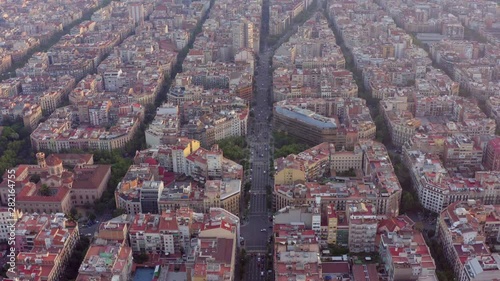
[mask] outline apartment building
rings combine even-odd
[[[147,213],[145,212],[158,213],[167,210],[175,210],[181,207],[188,207],[200,212],[206,212],[212,207],[222,207],[232,213],[239,214],[239,201],[241,190],[241,181],[243,174],[243,169],[240,165],[223,157],[222,151],[215,144],[211,150],[202,149],[198,141],[187,139],[179,139],[176,144],[160,146],[137,152],[134,160],[137,165],[132,165],[127,173],[119,184],[115,194],[117,207],[124,209],[130,214]]]
[[[446,168],[450,169],[455,168],[459,170],[464,168],[468,169],[472,172],[476,171],[481,170],[481,166],[483,158],[483,149],[478,146],[472,139],[464,135],[458,134],[447,138],[444,144],[443,162]]]
[[[142,214],[135,215],[128,234],[133,252],[139,253],[143,252],[151,254],[155,253],[165,256],[180,252],[180,248],[183,244],[184,238],[178,227],[178,222],[175,215],[169,212],[164,212],[162,215]]]
[[[417,133],[421,133],[429,135],[452,135],[461,134],[471,137],[483,135],[494,134],[494,129],[496,128],[495,121],[486,117],[484,113],[471,101],[461,97],[453,96],[444,96],[422,97],[415,97],[415,114],[409,111],[409,103],[407,99],[397,99],[393,100],[389,99],[381,101],[381,110],[384,114],[385,119],[393,142],[400,146],[404,145],[407,142]]]
[[[196,255],[192,271],[192,280],[197,281],[206,280],[209,275],[222,281],[222,279],[231,281],[235,279],[234,274],[237,250],[239,237],[237,231],[239,226],[229,223],[225,220],[217,220],[204,223],[201,228],[198,236],[197,249],[199,249]]]
[[[299,222],[300,223],[278,224],[275,223],[273,228],[274,240],[274,254],[273,258],[274,276],[275,280],[285,280],[289,278],[295,278],[297,279],[304,278],[317,281],[322,280],[322,268],[321,263],[318,257],[320,249],[315,232]]]
[[[99,278],[102,280],[114,280],[121,281],[130,280],[133,260],[132,259],[132,249],[123,243],[112,241],[97,241],[90,246],[79,269],[79,273],[76,279],[78,281],[90,281]]]
[[[161,106],[156,109],[156,115],[153,121],[149,126],[145,133],[146,143],[149,146],[154,147],[164,143],[170,143],[175,142],[179,134],[180,130],[180,114],[178,106],[175,106],[171,104],[165,103]]]
[[[414,222],[406,215],[397,217],[381,220],[378,227],[380,238],[380,243],[378,246],[378,251],[382,259],[386,271],[390,280],[396,281],[411,280],[428,280],[437,281],[436,270],[436,264],[430,253],[430,249],[427,245],[421,232],[414,229]]]
[[[336,211],[334,206],[330,205],[326,205],[327,226],[327,243],[330,244],[336,244],[337,242],[338,219],[338,215]]]
[[[238,136],[246,136],[247,132],[247,125],[249,112],[248,108],[239,109],[237,108],[229,111],[224,110],[219,112],[207,113],[189,120],[187,124],[182,129],[182,135],[188,137],[188,138],[199,139],[204,147],[209,147],[213,145],[218,141],[226,138]]]
[[[500,169],[500,138],[497,137],[489,141],[486,147],[486,150],[484,160],[484,165],[486,169],[494,171],[499,171]]]
[[[239,216],[240,210],[241,180],[232,180],[228,181],[218,180],[209,180],[205,182],[205,189],[203,201],[204,209],[207,210],[213,207],[221,207],[229,212]]]
[[[15,244],[17,254],[16,259],[17,271],[13,274],[9,271],[8,278],[21,279],[29,278],[54,281],[61,280],[69,259],[79,238],[79,232],[77,224],[66,219],[63,213],[58,213],[50,215],[34,213],[25,215],[17,221],[15,228],[16,229]]]
[[[399,210],[399,204],[401,193],[401,188],[395,175],[384,145],[371,141],[359,142],[359,161],[353,168],[359,168],[364,175],[364,179],[352,178],[329,178],[326,169],[331,158],[329,154],[332,150],[326,143],[313,148],[301,155],[276,160],[277,173],[276,182],[274,188],[274,197],[273,206],[277,211],[287,206],[310,205],[315,203],[316,197],[321,197],[321,204],[333,204],[336,210],[345,211],[348,204],[363,201],[372,203],[375,207],[376,214],[397,214]],[[318,169],[309,169],[316,166]],[[307,177],[308,173],[312,177]]]
[[[346,208],[349,225],[349,251],[353,253],[366,252],[373,252],[376,248],[376,242],[375,244],[378,222],[377,217],[372,205],[368,205],[364,203],[360,203],[356,204],[351,204]]]
[[[114,149],[123,148],[133,137],[143,119],[144,113],[144,108],[138,104],[128,104],[116,108],[116,118],[112,126],[108,128],[103,127],[99,118],[89,119],[94,121],[101,125],[97,127],[75,127],[81,112],[76,106],[70,106],[57,109],[46,121],[42,123],[32,132],[30,136],[32,147],[36,150],[46,150],[56,152],[73,149],[88,150],[86,149],[106,150],[110,151]],[[92,114],[85,114],[91,117]]]
[[[17,210],[12,211],[7,207],[0,207],[0,240],[1,242],[5,242],[9,239],[11,229],[10,226],[15,225],[15,224],[19,218],[22,218],[23,213]]]
[[[486,204],[500,204],[500,191],[497,186],[499,176],[497,171],[476,171],[473,177],[468,177],[454,171],[448,171],[441,160],[436,155],[426,154],[417,150],[410,151],[406,150],[404,153],[404,159],[405,163],[409,168],[412,181],[423,207],[434,212],[440,212],[449,205],[456,201],[472,199],[480,200]]]
[[[440,212],[437,224],[438,237],[440,242],[443,247],[445,257],[448,259],[458,280],[493,280],[497,278],[500,272],[500,256],[495,253],[491,253],[485,242],[490,241],[498,241],[500,220],[499,219],[499,205],[483,205],[480,201],[472,200],[454,202]]]

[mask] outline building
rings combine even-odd
[[[184,246],[182,243],[184,240],[178,226],[178,222],[174,213],[169,212],[165,212],[161,215],[143,214],[136,214],[133,221],[131,224],[128,236],[130,240],[130,244],[133,252],[138,253],[144,252],[150,254],[157,254],[165,256],[180,252],[180,248]]]
[[[130,2],[129,4],[128,2],[128,7],[129,17],[132,21],[134,23],[137,25],[142,25],[144,22],[145,17],[146,13],[145,14],[144,4],[143,4],[139,2]]]
[[[61,280],[66,266],[69,259],[79,238],[79,234],[78,225],[74,222],[68,221],[62,213],[50,215],[33,213],[34,214],[25,214],[22,218],[18,220],[15,226],[15,246],[17,254],[16,270],[15,274],[8,273],[8,277],[21,280],[47,280],[54,281]]]
[[[460,280],[493,280],[497,279],[500,273],[500,255],[490,252],[489,248],[485,243],[489,241],[499,242],[500,206],[496,205],[484,205],[478,201],[472,200],[460,201],[451,204],[440,213],[437,223],[438,238],[442,246],[444,254],[452,266],[456,277]]]
[[[490,140],[487,145],[484,160],[484,165],[486,169],[496,171],[500,171],[500,138],[497,137],[497,138]]]
[[[12,210],[7,207],[0,207],[0,242],[6,242],[10,236],[11,229],[10,226],[15,225],[15,224],[19,218],[22,218],[23,213],[17,210]]]
[[[318,281],[323,280],[322,267],[319,257],[320,252],[320,248],[314,231],[306,228],[303,223],[275,224],[273,229],[274,239],[274,254],[273,258],[274,266],[274,276],[275,280],[279,281],[290,280],[287,278]]]
[[[401,194],[401,188],[385,148],[382,144],[369,140],[358,143],[355,153],[341,152],[339,157],[342,169],[347,169],[352,163],[354,168],[360,167],[359,175],[364,177],[333,177],[327,172],[328,163],[331,159],[332,148],[327,144],[318,145],[297,156],[293,155],[276,160],[276,182],[274,188],[273,206],[277,211],[288,206],[314,205],[317,197],[321,197],[321,206],[333,205],[337,211],[346,211],[347,206],[352,203],[365,202],[373,203],[375,215],[397,215],[399,211],[399,205]]]
[[[205,189],[203,201],[204,205],[204,209],[207,210],[213,207],[220,207],[235,215],[239,215],[240,211],[241,180],[230,180],[226,181],[222,180],[209,180],[205,182]]]
[[[198,236],[197,247],[199,250],[196,255],[191,275],[192,281],[199,281],[206,280],[209,276],[217,280],[226,280],[230,281],[234,280],[234,273],[236,257],[236,251],[239,238],[237,235],[237,230],[240,226],[232,225],[229,221],[222,219],[223,220],[207,221],[202,227]]]
[[[334,118],[328,118],[315,113],[309,110],[296,107],[284,106],[275,106],[273,112],[273,117],[274,127],[278,130],[288,132],[302,141],[312,145],[325,142],[330,142],[340,147],[346,146],[346,139],[341,136],[338,132],[340,125],[338,120]]]
[[[125,244],[117,242],[102,240],[96,240],[89,248],[79,269],[79,273],[75,281],[109,280],[124,281],[131,279],[132,259],[132,249]]]
[[[469,170],[447,170],[441,160],[437,155],[429,154],[424,153],[418,150],[405,150],[403,158],[406,166],[409,168],[411,180],[418,194],[419,200],[423,207],[431,211],[438,213],[454,202],[471,199],[479,200],[485,204],[500,204],[500,189],[497,184],[500,182],[500,174],[496,171],[477,171],[471,174]]]
[[[176,141],[179,135],[180,129],[180,115],[178,107],[171,104],[166,103],[156,109],[156,115],[154,119],[145,132],[146,144],[149,146],[153,147],[157,146],[161,144],[168,144]]]
[[[30,137],[31,143],[33,148],[38,151],[42,150],[46,151],[59,152],[72,149],[89,150],[105,150],[109,151],[116,149],[123,148],[133,137],[143,119],[144,113],[144,108],[139,104],[135,103],[112,107],[108,104],[106,108],[113,112],[113,122],[108,122],[106,110],[102,113],[96,112],[97,116],[89,111],[92,107],[80,107],[72,105],[56,109],[45,122],[43,122],[31,133]],[[88,118],[88,126],[78,126],[80,122],[84,123],[87,116]],[[91,123],[98,125],[94,127]]]
[[[15,182],[15,188],[17,196],[16,201],[16,207],[21,211],[33,213],[68,213],[72,207],[92,204],[99,199],[106,188],[111,174],[111,165],[97,165],[93,164],[93,154],[51,154],[46,159],[44,153],[40,152],[36,154],[38,165],[20,165],[14,168],[16,177],[13,181]],[[4,185],[0,189],[0,194],[2,198],[2,202],[7,202],[7,181],[4,181]],[[72,167],[72,171],[68,171],[67,167]],[[8,178],[6,173],[3,178]]]
[[[359,98],[352,97],[348,98],[339,98],[291,98],[275,103],[273,115],[273,120],[274,124],[278,130],[286,132],[311,145],[315,145],[325,142],[333,143],[338,150],[345,149],[352,150],[359,140],[370,140],[375,138],[376,127],[371,117],[365,101]]]
[[[121,221],[109,220],[111,221],[104,222],[99,225],[98,231],[97,235],[93,236],[97,239],[100,239],[108,241],[115,241],[120,242],[127,241],[128,233],[129,233],[130,225],[128,221]]]
[[[193,212],[190,208],[180,208],[176,210],[166,210],[161,215],[155,214],[138,214],[133,217],[128,234],[131,247],[134,253],[145,253],[167,259],[176,257],[185,254],[186,261],[190,263],[194,262],[199,248],[192,238],[197,237],[211,237],[237,239],[239,237],[240,229],[239,219],[236,215],[232,214],[221,208],[210,208],[207,214]]]
[[[326,211],[327,225],[328,229],[327,232],[327,243],[330,244],[337,244],[337,240],[338,220],[338,215],[333,205],[328,205]]]
[[[446,168],[468,169],[472,172],[476,171],[481,170],[481,166],[483,158],[483,149],[478,146],[474,141],[474,140],[464,135],[455,135],[447,138],[444,144],[443,162]]]
[[[351,253],[370,252],[374,252],[376,248],[376,243],[375,243],[378,224],[377,216],[373,211],[373,206],[362,203],[350,205],[347,210],[347,215],[349,223],[349,250]]]
[[[154,214],[159,213],[158,199],[159,199],[164,189],[164,183],[161,181],[145,181],[142,183],[142,187],[140,191],[140,195],[141,209],[143,213],[152,213]]]
[[[379,277],[376,265],[374,264],[354,264],[352,267],[353,281],[375,281],[380,280]]]
[[[391,280],[397,281],[410,280],[424,280],[437,281],[435,262],[430,253],[429,247],[426,244],[422,233],[414,229],[414,223],[408,216],[400,216],[380,221],[378,228],[380,236],[380,243],[378,246],[378,251],[383,262],[390,281]]]
[[[226,138],[238,136],[246,136],[247,132],[247,126],[249,111],[247,107],[242,109],[235,109],[228,111],[223,110],[219,112],[207,113],[189,120],[187,124],[182,129],[182,135],[194,139],[199,139],[204,147],[211,147],[218,141]]]
[[[119,184],[115,193],[117,208],[125,209],[129,214],[146,213],[159,213],[166,210],[175,210],[181,207],[188,207],[205,214],[211,207],[223,207],[232,213],[239,214],[239,201],[241,190],[241,181],[243,177],[243,169],[241,165],[223,157],[223,153],[216,144],[209,150],[200,147],[200,142],[191,139],[179,138],[175,144],[163,145],[137,152],[134,160],[137,165],[132,165],[127,173]]]
[[[303,183],[307,181],[312,181],[323,176],[332,175],[338,172],[348,171],[349,169],[360,170],[362,161],[363,154],[360,146],[356,145],[353,151],[336,151],[334,145],[330,143],[321,143],[296,155],[292,154],[285,157],[279,158],[274,161],[275,171],[275,184],[284,184]]]

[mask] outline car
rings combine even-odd
[[[259,231],[263,232],[266,232],[268,230],[264,228]]]
[[[264,272],[262,270],[261,272],[261,276],[264,276]]]

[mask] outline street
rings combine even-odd
[[[83,226],[86,224],[80,223],[79,224],[79,231],[81,236],[84,236],[93,237],[94,235],[98,230],[100,223],[112,219],[112,215],[109,213],[104,213],[104,214],[97,216],[96,220],[95,221],[96,223],[90,226]]]
[[[249,258],[247,263],[244,277],[244,281],[273,280],[274,276],[273,272],[268,272],[268,259],[268,241],[272,234],[271,212],[267,207],[267,195],[267,186],[274,186],[270,170],[273,148],[271,144],[272,130],[271,124],[272,114],[272,59],[274,51],[289,38],[292,34],[296,32],[298,27],[296,23],[272,46],[267,45],[268,22],[269,18],[268,9],[269,1],[263,1],[263,11],[261,37],[261,49],[255,75],[256,88],[253,106],[253,118],[249,126],[250,130],[247,136],[247,142],[250,148],[251,178],[250,205],[247,217],[241,228],[241,235],[245,241],[245,249]],[[318,1],[315,10],[322,6],[322,1]]]
[[[272,232],[269,227],[273,224],[269,220],[269,215],[266,202],[266,186],[273,185],[269,172],[271,153],[270,143],[271,131],[270,119],[271,113],[269,90],[271,86],[271,74],[270,61],[272,57],[272,52],[268,50],[261,54],[257,70],[257,89],[255,99],[255,104],[253,108],[254,117],[247,140],[250,147],[251,176],[252,182],[250,193],[250,205],[247,222],[242,227],[242,235],[245,240],[245,247],[248,253],[258,252],[264,254],[267,252],[267,241]],[[249,280],[261,280],[259,272],[259,276],[253,276],[258,279],[246,279]],[[256,265],[252,262],[257,258],[252,258],[251,264]]]
[[[245,272],[244,280],[249,281],[260,280],[266,280],[267,270],[268,270],[265,258],[267,254],[267,246],[269,238],[272,234],[272,223],[269,219],[270,214],[267,207],[267,195],[266,186],[273,186],[273,181],[269,174],[270,161],[272,152],[270,143],[272,130],[271,125],[272,101],[270,93],[272,82],[272,78],[271,61],[273,53],[271,49],[265,45],[267,34],[264,26],[268,17],[266,14],[263,18],[262,50],[256,69],[256,88],[254,100],[255,102],[252,108],[254,117],[251,121],[249,133],[247,139],[251,153],[250,158],[251,168],[250,173],[252,182],[251,183],[249,210],[247,220],[241,227],[241,235],[245,240],[245,248],[248,255],[248,261]],[[265,0],[264,9],[268,9],[267,4]]]

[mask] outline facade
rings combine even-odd
[[[60,158],[56,155],[52,154],[45,158],[45,154],[41,152],[36,154],[38,165],[20,165],[14,168],[15,174],[16,206],[20,210],[25,212],[50,213],[68,213],[72,207],[92,204],[99,199],[106,188],[111,174],[111,165],[93,165],[93,156],[90,154],[59,154]],[[6,202],[7,198],[7,181],[4,181],[4,185],[0,190],[0,194],[2,198],[2,202]],[[40,179],[37,183],[30,181],[35,174]],[[72,173],[64,167],[67,166],[73,167]],[[7,172],[3,177],[7,179]]]
[[[394,173],[393,168],[385,148],[382,144],[371,141],[363,141],[358,144],[359,151],[348,155],[345,160],[350,164],[352,159],[360,161],[352,168],[361,167],[364,178],[351,177],[353,178],[335,177],[333,181],[326,172],[332,149],[328,144],[322,144],[296,156],[290,156],[286,158],[277,160],[277,182],[274,187],[274,197],[273,206],[277,210],[290,206],[309,205],[314,205],[317,197],[321,197],[321,205],[327,205],[332,204],[339,211],[345,211],[349,204],[359,202],[368,202],[375,206],[374,212],[378,215],[397,215],[399,211],[399,205],[401,194],[401,187]],[[321,183],[322,178],[325,182]]]
[[[187,261],[194,262],[199,248],[196,243],[193,244],[192,238],[196,236],[201,237],[209,237],[226,238],[234,240],[239,237],[240,229],[239,217],[221,208],[210,208],[206,214],[202,213],[197,213],[188,208],[180,208],[175,211],[167,210],[160,215],[156,214],[138,214],[133,217],[128,234],[131,247],[134,253],[146,253],[168,258],[170,256],[175,256],[182,252],[186,254]]]
[[[309,280],[319,281],[323,279],[322,272],[322,267],[318,257],[320,252],[320,248],[314,231],[308,228],[303,224],[298,223],[290,224],[275,224],[273,229],[274,235],[274,256],[273,256],[275,280],[283,281],[292,278],[296,279],[305,278]]]
[[[488,142],[486,149],[484,160],[484,165],[486,169],[494,171],[500,171],[500,138],[495,138]]]
[[[106,103],[99,107],[97,111],[93,111],[89,103],[62,107],[54,111],[46,121],[42,123],[31,133],[30,138],[32,146],[37,151],[42,150],[46,151],[59,152],[72,149],[89,150],[106,150],[110,151],[114,149],[123,148],[133,137],[144,117],[144,107],[137,103],[129,104],[122,104],[112,108],[110,103]],[[76,126],[81,123],[89,126]]]
[[[414,223],[408,216],[400,216],[384,220],[379,222],[380,243],[378,246],[378,251],[384,263],[385,269],[391,281],[416,280],[428,280],[437,281],[436,270],[436,266],[433,258],[421,232],[417,230],[413,229]]]
[[[184,238],[179,229],[175,214],[169,212],[165,212],[161,215],[143,214],[135,215],[134,220],[131,224],[128,236],[129,236],[131,247],[133,252],[138,253],[144,252],[150,254],[158,254],[166,256],[180,252],[180,247],[183,247]]]
[[[197,243],[197,249],[199,249],[196,255],[191,275],[192,281],[199,281],[206,280],[210,277],[219,280],[234,280],[234,273],[239,235],[237,237],[237,230],[239,226],[233,224],[226,220],[221,220],[210,221],[203,224],[199,233]]]
[[[330,244],[337,244],[337,240],[338,220],[338,215],[336,211],[335,210],[334,206],[328,204],[326,212],[327,222],[327,243]]]
[[[16,268],[18,269],[15,274],[8,272],[9,278],[24,280],[47,280],[54,281],[61,280],[64,271],[68,261],[80,236],[77,224],[66,219],[62,213],[50,215],[32,213],[34,214],[25,214],[22,218],[17,221],[15,228],[16,229],[15,236],[17,257]]]
[[[437,227],[439,240],[443,248],[445,256],[453,267],[455,275],[459,280],[493,280],[499,277],[500,271],[500,256],[496,253],[491,253],[488,246],[484,243],[487,241],[499,241],[499,229],[500,221],[498,205],[484,205],[478,201],[472,200],[460,201],[451,204],[440,213],[437,223]]]
[[[131,276],[132,262],[132,250],[126,244],[104,240],[101,242],[96,242],[90,246],[79,269],[79,273],[75,281],[90,281],[99,278],[98,280],[110,280],[123,281],[130,280]]]
[[[500,190],[497,185],[500,180],[498,172],[494,171],[477,171],[471,176],[467,176],[468,169],[463,175],[454,170],[450,171],[446,169],[441,160],[437,155],[427,154],[417,150],[404,150],[404,163],[409,167],[411,179],[423,207],[431,211],[439,213],[453,202],[470,199],[479,200],[485,204],[500,204]]]
[[[178,107],[167,103],[159,107],[156,111],[156,115],[153,121],[145,132],[146,144],[152,147],[157,146],[164,143],[169,143],[174,142],[177,138],[180,131],[180,115]]]
[[[350,98],[293,98],[275,103],[274,110],[274,124],[278,130],[286,132],[311,145],[316,145],[323,142],[327,142],[334,143],[338,149],[353,149],[358,140],[370,140],[375,138],[376,127],[370,115],[369,110],[364,100],[352,97]]]
[[[453,135],[455,136],[448,137],[444,144],[443,162],[446,168],[468,169],[472,172],[476,171],[481,170],[481,166],[483,158],[483,149],[478,146],[472,139],[464,135]]]
[[[285,184],[302,183],[339,172],[349,171],[349,169],[360,170],[361,168],[363,154],[360,146],[356,145],[353,151],[336,151],[334,145],[330,143],[321,143],[296,155],[292,154],[285,157],[279,158],[274,161],[275,171],[275,184]]]
[[[495,121],[489,118],[471,101],[461,97],[453,96],[430,96],[416,95],[410,98],[405,96],[382,100],[380,105],[380,109],[384,116],[393,143],[398,146],[403,146],[417,133],[429,135],[442,135],[446,136],[459,135],[464,135],[471,138],[477,136],[494,134],[496,127]]]
[[[347,209],[347,215],[349,223],[349,240],[348,245],[350,253],[369,252],[373,252],[376,248],[376,242],[375,244],[378,224],[377,216],[373,211],[373,206],[362,203],[350,205]]]
[[[202,213],[206,212],[212,207],[223,207],[232,213],[239,214],[239,208],[241,188],[241,180],[243,176],[243,169],[241,165],[223,157],[223,153],[216,144],[209,150],[200,147],[200,141],[182,138],[174,144],[160,146],[137,152],[134,160],[137,165],[132,165],[127,173],[119,184],[115,193],[117,208],[125,209],[130,214],[147,213],[145,212],[158,213],[167,210],[175,210],[181,207],[188,207]]]

